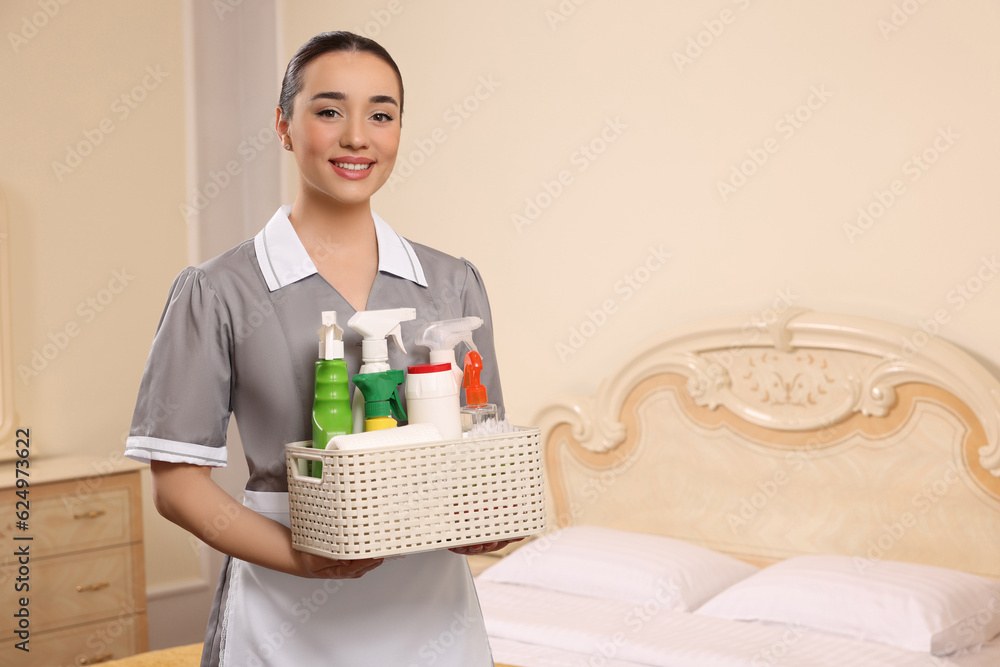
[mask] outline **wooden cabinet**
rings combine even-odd
[[[0,559],[0,608],[8,620],[0,625],[0,664],[11,665],[62,667],[97,664],[141,652],[148,649],[141,505],[140,464],[84,457],[30,460],[27,530],[18,529],[18,511],[25,510],[15,490],[15,473],[12,465],[0,465],[0,539],[5,553]],[[10,616],[24,607],[21,598],[26,598],[30,633],[27,653],[15,647],[20,642]],[[20,563],[16,551],[28,548],[27,564]]]

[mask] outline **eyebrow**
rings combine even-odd
[[[347,95],[340,91],[325,91],[316,94],[310,98],[310,101],[321,99],[331,99],[341,101],[346,101]],[[396,99],[389,95],[374,95],[369,97],[369,104],[380,104],[385,103],[392,104],[398,107],[398,103]]]

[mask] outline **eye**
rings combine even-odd
[[[326,108],[328,109],[323,109],[317,112],[316,115],[321,117],[328,118],[333,118],[340,115],[339,111],[334,109]]]
[[[371,118],[377,122],[382,123],[391,122],[394,118],[387,113],[383,112],[376,112]]]

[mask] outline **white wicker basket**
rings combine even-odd
[[[380,557],[519,538],[544,532],[546,524],[540,432],[538,428],[518,428],[516,432],[477,438],[352,451],[317,450],[295,443],[286,445],[291,530],[295,549],[338,559],[350,559]],[[299,460],[322,461],[322,479],[299,473]]]

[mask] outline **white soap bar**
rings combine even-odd
[[[336,436],[329,441],[326,448],[340,450],[353,450],[386,447],[396,445],[417,444],[427,442],[434,442],[443,440],[440,432],[434,424],[423,423],[421,424],[410,424],[405,426],[366,432]]]

